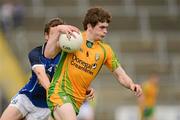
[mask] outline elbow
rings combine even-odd
[[[47,58],[50,59],[52,58],[52,55],[48,53],[43,55]]]
[[[44,52],[44,56],[49,59],[51,59],[55,57],[61,50],[61,49],[57,47],[55,48],[51,47],[53,48],[50,48],[46,46],[46,48]]]

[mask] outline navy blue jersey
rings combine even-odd
[[[35,48],[29,53],[28,57],[31,64],[32,72],[32,77],[31,75],[29,82],[18,92],[21,94],[25,94],[31,101],[35,106],[43,108],[47,108],[48,107],[46,101],[46,90],[41,86],[35,73],[33,70],[34,67],[39,66],[44,66],[48,77],[49,77],[49,80],[51,80],[53,76],[55,69],[60,57],[60,54],[59,54],[53,59],[49,59],[44,57],[44,46],[40,46]]]

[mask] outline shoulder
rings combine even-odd
[[[39,46],[34,48],[29,52],[28,57],[37,56],[41,55],[42,53],[42,46]]]
[[[111,45],[103,40],[101,40],[97,42],[100,42],[98,43],[104,46],[109,46]]]
[[[101,40],[100,42],[99,40],[99,43],[103,48],[107,50],[107,49],[111,49],[111,48],[110,44],[105,42]]]

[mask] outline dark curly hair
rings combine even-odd
[[[90,8],[87,12],[84,18],[83,23],[84,30],[87,30],[87,25],[89,24],[93,25],[91,26],[94,27],[96,26],[98,22],[105,22],[109,23],[111,22],[111,18],[112,18],[109,12],[105,11],[103,8],[99,7],[92,7],[94,8]]]

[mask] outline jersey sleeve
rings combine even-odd
[[[39,66],[43,66],[43,64],[42,64],[40,59],[41,53],[41,49],[40,48],[36,48],[34,49],[30,52],[29,53],[28,55],[29,61],[31,65],[32,69],[34,69],[34,67]]]
[[[112,70],[112,72],[120,66],[120,64],[119,60],[112,49],[108,44],[105,48],[106,50],[105,62],[104,63],[108,68],[111,72]]]

